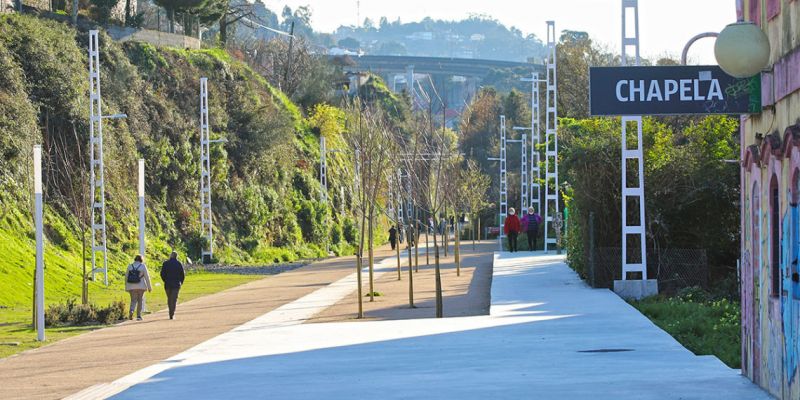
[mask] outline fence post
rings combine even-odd
[[[594,225],[594,212],[589,212],[589,258],[590,280],[592,288],[596,287],[595,266],[595,260]]]

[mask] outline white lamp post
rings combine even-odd
[[[138,189],[139,211],[139,253],[143,258],[145,255],[145,189],[144,178],[145,168],[144,159],[138,159]]]
[[[34,163],[34,179],[35,211],[34,215],[35,225],[36,253],[35,274],[35,292],[36,314],[37,341],[45,341],[44,302],[44,281],[43,270],[44,266],[43,253],[43,210],[42,187],[42,162],[41,145],[35,145],[33,149]]]
[[[741,0],[737,0],[737,9],[740,16],[737,22],[727,25],[719,34],[716,40],[714,50],[716,59],[719,65],[726,73],[737,78],[746,78],[756,75],[768,65],[770,53],[770,44],[768,39],[761,28],[750,22],[743,21],[743,7]]]

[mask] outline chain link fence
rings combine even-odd
[[[696,286],[708,289],[709,277],[709,268],[705,249],[647,249],[647,261],[648,277],[657,279],[660,293],[673,293],[682,288]],[[593,287],[602,288],[612,288],[614,280],[621,280],[621,269],[622,252],[620,247],[596,247],[593,255],[589,249],[586,254],[587,280]]]

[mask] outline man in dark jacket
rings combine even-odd
[[[177,253],[173,251],[171,254],[170,259],[163,263],[160,275],[164,283],[165,290],[167,295],[169,314],[169,319],[174,319],[175,310],[180,289],[184,281],[185,275],[184,269],[182,265],[177,259]]]

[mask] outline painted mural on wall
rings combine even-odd
[[[742,224],[743,228],[741,285],[742,311],[742,373],[778,397],[786,399],[800,399],[800,287],[799,264],[800,256],[800,158],[800,130],[787,129],[785,135],[767,135],[759,147],[752,146],[747,150],[743,167],[744,183],[743,203]]]

